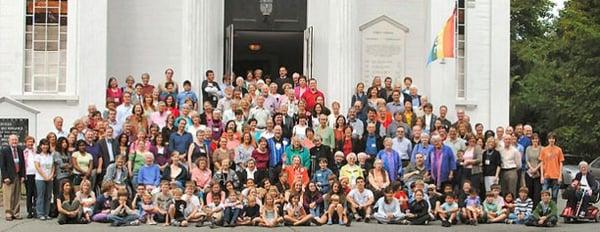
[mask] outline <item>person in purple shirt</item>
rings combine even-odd
[[[385,138],[383,143],[385,148],[378,152],[376,158],[382,160],[384,168],[388,173],[390,182],[393,182],[400,178],[403,174],[402,162],[400,159],[400,155],[396,151],[392,149],[393,142],[391,138]]]
[[[426,168],[429,172],[432,178],[438,189],[441,189],[441,184],[447,181],[451,181],[454,177],[454,172],[456,169],[456,159],[450,147],[443,145],[441,137],[438,135],[434,135],[431,139],[434,148],[430,150],[427,156],[429,157],[426,163]]]

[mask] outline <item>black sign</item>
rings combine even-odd
[[[27,118],[0,118],[0,145],[8,145],[8,139],[11,134],[15,134],[18,135],[20,144],[21,142],[22,144],[29,131],[29,122]]]

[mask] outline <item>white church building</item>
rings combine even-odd
[[[117,77],[122,86],[127,75],[133,75],[138,82],[142,73],[149,73],[154,85],[164,80],[164,70],[170,67],[175,70],[174,80],[180,83],[189,79],[197,92],[206,70],[213,69],[220,81],[223,74],[233,72],[242,75],[249,69],[262,68],[266,74],[276,75],[279,65],[286,65],[290,73],[298,72],[317,79],[321,90],[325,93],[327,103],[338,99],[344,108],[348,107],[356,84],[362,81],[369,86],[373,76],[392,77],[398,83],[406,76],[412,77],[421,95],[428,96],[437,114],[439,105],[449,106],[449,120],[455,120],[455,109],[464,109],[474,123],[481,122],[488,128],[507,125],[509,117],[509,89],[510,1],[506,0],[176,0],[0,0],[0,96],[11,101],[0,101],[0,121],[22,117],[8,109],[25,109],[37,115],[36,120],[29,120],[29,131],[39,138],[53,129],[52,119],[58,115],[65,117],[65,129],[70,128],[73,121],[86,114],[88,104],[96,104],[100,110],[104,109],[106,87],[109,76]],[[435,37],[457,5],[455,57],[426,64]],[[7,104],[20,105],[10,108]]]

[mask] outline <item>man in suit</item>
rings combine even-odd
[[[9,146],[3,148],[0,154],[0,169],[3,187],[3,203],[5,211],[5,217],[6,221],[11,221],[14,219],[21,219],[20,212],[20,202],[21,184],[25,178],[25,161],[22,148],[17,147],[18,141],[18,136],[14,134],[10,135],[8,140]]]
[[[294,82],[293,79],[287,76],[288,72],[286,67],[284,66],[280,66],[279,71],[279,75],[276,79],[275,77],[273,81],[278,86],[277,93],[283,95],[284,93],[283,85],[286,83],[288,83],[293,86],[294,86]]]
[[[113,129],[110,127],[108,127],[105,132],[105,137],[97,142],[100,148],[100,158],[101,156],[103,161],[102,166],[102,171],[99,178],[97,179],[102,180],[101,176],[103,176],[105,173],[107,168],[110,164],[115,163],[116,157],[119,153],[119,145],[117,141],[113,137]]]
[[[141,83],[137,83],[135,86],[135,94],[134,92],[131,96],[131,103],[134,105],[138,104],[142,104],[143,105],[144,98],[143,93],[143,86]]]
[[[424,124],[424,128],[422,129],[428,133],[429,133],[435,129],[435,121],[437,120],[437,116],[431,112],[433,112],[433,107],[431,103],[427,103],[423,106],[423,110],[424,114],[422,117]]]

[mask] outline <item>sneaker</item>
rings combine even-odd
[[[448,221],[444,220],[442,220],[442,224],[440,224],[444,227],[450,227],[450,225]]]
[[[48,219],[44,216],[39,216],[38,219],[42,221],[46,220]]]
[[[320,226],[321,224],[317,219],[313,217],[311,220],[311,223],[316,224],[314,225]]]
[[[429,225],[429,220],[426,220],[424,223],[424,225]]]
[[[332,225],[333,224],[331,219],[329,219],[327,223],[327,225]]]
[[[212,220],[209,224],[209,228],[212,229],[218,228],[217,227],[213,221]]]
[[[171,223],[172,226],[179,227],[181,224],[179,221],[175,220],[174,219]]]
[[[355,214],[354,217],[357,222],[361,221],[362,219],[362,218],[359,214]]]
[[[350,227],[351,225],[351,220],[347,220],[347,223],[345,225],[346,227]]]
[[[405,220],[401,220],[399,223],[399,224],[404,225],[409,225],[410,223],[408,220],[404,219]]]
[[[506,221],[506,224],[514,224],[514,221],[509,219],[506,219],[505,223]]]

